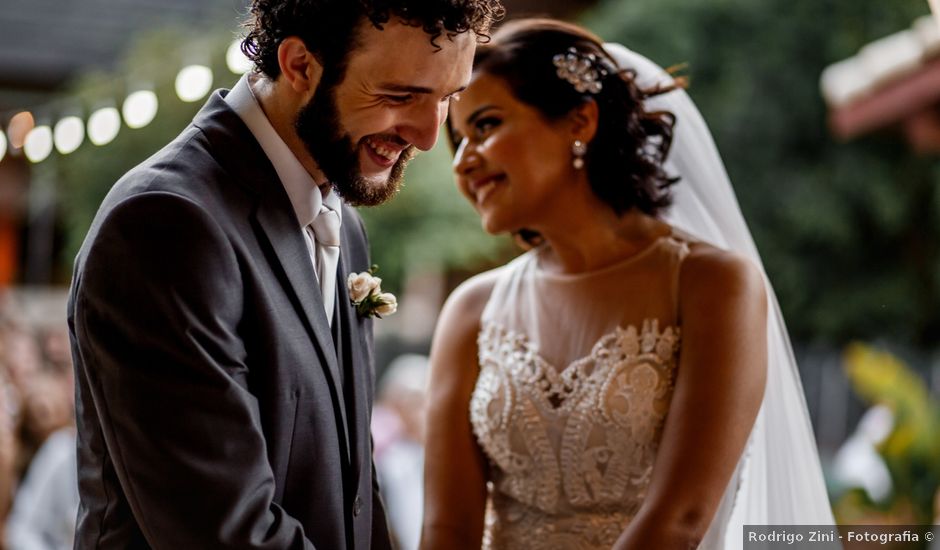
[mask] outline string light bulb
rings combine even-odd
[[[213,75],[212,71],[209,67],[202,65],[191,65],[182,69],[178,74],[175,83],[175,89],[178,97],[185,102],[194,102],[199,100],[206,96],[211,89],[213,81]]]
[[[35,121],[31,112],[27,111],[22,111],[12,117],[7,129],[7,133],[10,143],[14,149],[19,149],[23,147],[27,136],[35,127]]]
[[[158,111],[158,100],[156,94],[150,90],[139,90],[130,94],[125,100],[122,107],[122,112],[124,120],[128,127],[132,129],[139,129],[145,127],[153,121]]]
[[[46,159],[51,153],[53,149],[53,136],[52,129],[47,125],[41,125],[35,127],[27,134],[23,148],[25,154],[28,160],[34,163],[39,163]]]
[[[114,106],[99,108],[89,118],[87,128],[89,140],[96,146],[102,146],[107,144],[114,140],[119,132],[121,124],[120,114]]]
[[[85,137],[85,128],[82,119],[76,116],[66,116],[57,122],[54,128],[53,136],[56,149],[61,155],[67,155],[78,149],[83,142]]]
[[[229,70],[236,75],[241,75],[249,71],[253,66],[252,61],[245,56],[241,48],[241,39],[237,39],[229,45],[226,54],[226,63]]]

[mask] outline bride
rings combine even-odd
[[[779,309],[708,130],[688,96],[655,64],[619,45],[603,46],[593,35],[573,25],[543,18],[507,23],[476,55],[473,81],[450,112],[458,188],[475,207],[488,233],[515,232],[532,248],[502,268],[473,277],[454,292],[442,312],[432,348],[425,478],[426,498],[422,548],[578,549],[741,548],[743,524],[829,524],[833,523],[799,380]]]

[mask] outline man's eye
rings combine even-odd
[[[392,103],[399,104],[404,104],[410,102],[413,98],[413,96],[409,94],[410,95],[385,95],[386,100]]]

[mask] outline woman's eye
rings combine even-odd
[[[474,123],[475,130],[478,135],[485,135],[493,129],[499,126],[501,120],[495,117],[484,117],[486,118],[481,118]]]

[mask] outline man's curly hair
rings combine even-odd
[[[276,53],[280,44],[286,37],[298,36],[337,81],[343,73],[348,55],[357,45],[356,28],[366,20],[379,30],[394,17],[408,25],[422,28],[429,36],[431,43],[437,46],[437,39],[442,35],[450,37],[467,32],[474,32],[481,41],[487,40],[491,25],[503,16],[504,10],[499,0],[252,0],[249,18],[244,25],[248,32],[241,46],[246,56],[254,62],[256,70],[273,80],[281,74]]]

